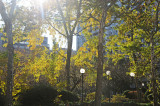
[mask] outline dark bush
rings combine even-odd
[[[48,105],[46,106],[52,105],[54,104],[54,100],[56,97],[58,93],[57,94],[57,89],[56,91],[53,87],[44,85],[38,85],[34,87],[23,92],[22,93],[19,98],[19,102],[24,106],[38,106],[42,105],[40,106],[46,105],[44,106]]]
[[[4,106],[4,102],[5,102],[4,96],[2,92],[2,89],[0,87],[0,106]]]
[[[65,102],[67,101],[71,102],[75,102],[79,101],[79,99],[77,95],[71,92],[67,91],[62,91],[58,94],[63,96],[61,96],[61,100]]]
[[[125,97],[131,99],[135,99],[137,96],[137,92],[135,91],[125,90],[127,91],[124,91],[123,95],[127,96]]]

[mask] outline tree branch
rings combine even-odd
[[[13,15],[15,8],[16,4],[16,0],[13,0],[11,1],[12,3],[9,15],[10,19],[14,18],[13,17]]]
[[[69,35],[66,23],[65,20],[66,22],[64,15],[60,6],[59,0],[56,0],[58,5],[58,9],[62,18],[63,23],[64,27],[67,37],[69,36]]]
[[[86,29],[92,27],[90,26],[91,25],[87,26],[81,29],[81,30],[76,33],[73,34],[76,35],[82,31]],[[100,25],[98,24],[94,24],[94,26],[96,25]]]
[[[3,2],[1,1],[3,0],[0,0],[0,13],[5,24],[7,24],[9,19],[9,16],[7,15],[5,7]]]
[[[58,50],[56,50],[58,53],[59,54],[64,58],[66,59],[66,57],[61,54]]]
[[[49,22],[49,20],[47,20],[48,24],[55,30],[60,34],[64,36],[64,37],[68,37],[66,35],[62,33]]]
[[[72,35],[73,33],[74,32],[77,25],[79,19],[81,15],[80,10],[81,10],[82,0],[80,0],[79,3],[79,5],[77,11],[77,16],[76,21],[73,26],[71,33]],[[78,4],[78,1],[77,2]]]

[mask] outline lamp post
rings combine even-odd
[[[133,98],[134,96],[134,81],[133,80],[135,76],[135,73],[131,72],[130,75],[132,79],[132,83],[133,87],[132,86],[133,90]]]
[[[81,67],[80,72],[82,75],[82,104],[83,102],[83,74],[85,73],[85,69],[82,68]]]
[[[111,74],[112,73],[108,70],[109,71],[106,71],[108,83],[109,91],[109,104],[110,102],[110,92],[109,81],[109,77]]]

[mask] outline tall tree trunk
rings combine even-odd
[[[74,24],[70,21],[70,10],[71,8],[69,4],[69,0],[66,0],[67,7],[66,8],[66,12],[67,16],[65,17],[61,7],[60,4],[59,0],[55,0],[57,1],[58,9],[60,13],[62,19],[64,30],[65,28],[65,31],[67,39],[68,46],[67,51],[67,58],[66,63],[65,70],[67,73],[66,80],[67,78],[67,90],[70,90],[70,85],[71,87],[70,82],[70,61],[72,50],[73,32],[74,33],[76,27],[81,14],[80,13],[81,6],[82,2],[82,0],[80,0],[78,3],[78,0],[77,1],[77,11],[76,20]]]
[[[157,91],[156,76],[155,64],[154,57],[154,41],[153,36],[152,34],[150,38],[151,46],[151,71],[152,79],[151,79],[153,90],[153,102],[154,104],[152,105],[157,106],[158,106],[158,102]]]
[[[8,48],[8,60],[7,75],[7,84],[6,95],[7,103],[6,101],[6,106],[12,106],[12,95],[13,81],[13,59],[14,53],[13,44],[12,29],[12,25],[11,21],[9,21],[7,27],[6,25],[7,29],[6,27],[7,30],[8,42],[7,50]]]
[[[67,54],[66,67],[65,67],[67,74],[67,90],[70,90],[70,61],[72,50],[72,43],[73,37],[72,36],[68,36],[68,43]]]
[[[160,2],[157,0],[158,6],[157,4],[156,15],[154,26],[155,24],[155,29],[153,29],[152,33],[150,35],[150,42],[151,46],[150,44],[151,48],[151,71],[152,79],[151,79],[153,90],[153,104],[154,106],[158,106],[158,93],[157,90],[158,92],[157,85],[157,81],[156,83],[157,77],[156,73],[157,74],[155,67],[155,62],[156,64],[155,58],[156,58],[154,50],[155,42],[154,40],[157,39],[153,36],[159,31],[159,25],[158,27],[159,21],[159,6]]]
[[[102,18],[100,22],[99,34],[98,35],[99,40],[98,49],[98,59],[97,70],[97,74],[96,87],[95,102],[95,106],[101,106],[101,101],[102,89],[102,85],[103,71],[103,45],[104,41],[103,39],[104,33],[105,23],[107,14],[106,10],[107,11],[105,7],[102,14]]]
[[[134,98],[136,99],[136,101],[140,102],[141,100],[140,95],[140,91],[138,85],[138,79],[139,75],[140,74],[136,73],[135,78],[135,84],[136,86],[135,87],[137,91],[137,95],[134,96],[138,98]],[[138,65],[136,53],[132,53],[133,57],[136,67],[136,72],[138,69]],[[133,22],[130,24],[132,24],[131,33],[131,41],[134,42],[134,36],[133,38],[134,33],[133,26]]]
[[[11,8],[9,14],[6,13],[6,9],[3,2],[1,1],[3,0],[0,0],[0,13],[5,24],[5,29],[7,34],[8,42],[8,47],[7,45],[8,53],[8,57],[7,72],[7,80],[6,87],[7,85],[6,94],[6,99],[5,106],[11,106],[13,105],[12,100],[12,96],[13,80],[13,58],[14,54],[13,43],[12,28],[12,21],[13,13],[15,8],[16,2],[16,0],[12,0],[12,3]]]

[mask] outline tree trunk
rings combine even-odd
[[[158,23],[159,25],[159,6],[160,2],[158,2],[158,0],[157,1],[158,5],[157,4],[156,15],[154,26],[155,24],[155,31],[154,29],[150,35],[150,39],[151,53],[151,73],[152,77],[151,81],[153,89],[153,106],[158,106],[158,94],[157,90],[158,92],[157,85],[158,87],[156,80],[158,79],[156,74],[157,74],[155,67],[155,62],[156,64],[155,58],[156,58],[154,50],[155,42],[154,40],[157,38],[154,38],[154,36],[159,30]]]
[[[67,8],[66,6],[66,10],[67,16],[65,17],[63,12],[61,8],[59,0],[55,0],[57,1],[58,9],[60,13],[62,19],[64,30],[65,28],[65,31],[67,39],[68,46],[67,51],[67,58],[66,63],[65,70],[67,73],[66,78],[67,76],[66,80],[67,78],[67,90],[70,90],[70,85],[71,87],[70,82],[70,61],[72,50],[72,44],[73,38],[73,34],[77,25],[78,21],[80,17],[80,10],[82,2],[82,0],[79,1],[79,4],[77,4],[78,6],[77,11],[77,15],[75,23],[73,24],[73,28],[71,24],[72,22],[70,20],[70,14],[69,16],[70,10],[70,6],[68,4],[69,4],[69,0],[66,0]],[[67,17],[67,22],[66,20]]]
[[[7,75],[7,86],[6,93],[6,97],[7,103],[6,101],[6,106],[12,106],[12,95],[13,81],[13,59],[14,53],[13,44],[12,29],[12,25],[11,21],[9,21],[7,27],[6,25],[7,29],[8,43],[7,50],[8,48],[8,60]]]
[[[65,67],[67,74],[67,90],[70,90],[70,61],[72,50],[72,42],[73,38],[70,34],[70,36],[68,36],[68,43],[67,54],[66,67]]]
[[[158,100],[157,102],[158,98],[157,95],[158,97],[157,92],[156,78],[156,72],[155,68],[154,55],[154,41],[153,36],[152,34],[150,38],[151,46],[151,71],[152,79],[151,79],[153,90],[153,104],[154,106],[158,106]]]
[[[13,105],[12,100],[12,96],[13,80],[13,60],[14,54],[13,43],[12,28],[12,18],[16,3],[16,0],[12,0],[12,3],[11,8],[9,14],[7,14],[6,9],[3,2],[0,0],[0,13],[5,24],[5,29],[7,34],[8,42],[8,47],[7,45],[8,53],[8,57],[7,72],[7,79],[6,88],[7,86],[6,93],[6,99],[5,106],[11,106]]]
[[[104,8],[101,21],[100,24],[99,32],[98,39],[99,37],[98,52],[98,62],[97,66],[98,64],[97,69],[97,74],[96,87],[95,102],[95,106],[101,106],[101,101],[102,89],[102,85],[103,71],[103,43],[104,43],[103,39],[105,24],[107,13],[106,11],[108,11]]]

